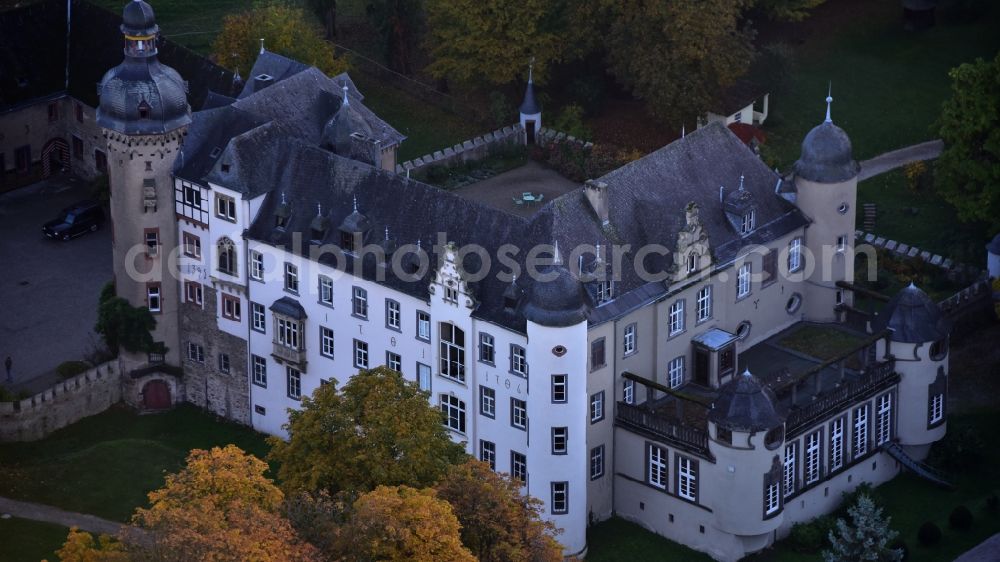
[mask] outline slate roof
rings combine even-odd
[[[811,181],[823,183],[838,183],[857,176],[860,170],[860,164],[853,159],[851,142],[845,131],[830,121],[825,121],[811,130],[802,141],[800,159],[794,163],[794,170],[797,175]]]
[[[718,395],[713,402],[708,415],[709,420],[722,427],[737,431],[752,432],[768,430],[780,426],[784,421],[775,406],[777,400],[773,391],[747,370],[721,387]]]
[[[66,0],[41,0],[26,6],[0,12],[0,111],[49,95],[66,92],[91,107],[98,106],[97,85],[104,74],[123,61],[123,42],[120,28],[122,13],[115,13],[81,0],[70,0],[71,14],[69,41],[69,85],[67,89]],[[233,74],[192,51],[161,37],[158,43],[158,58],[160,62],[176,70],[189,85],[188,101],[192,107],[202,107],[209,90],[228,96],[236,96]]]
[[[937,304],[924,292],[912,284],[897,293],[872,321],[873,332],[877,332],[888,328],[892,330],[891,340],[896,342],[913,343],[925,343],[937,341],[948,336],[951,328],[951,323],[943,314]]]
[[[519,113],[526,115],[532,115],[540,113],[541,110],[536,98],[533,86],[533,83],[530,79],[527,84],[523,100],[519,108]]]

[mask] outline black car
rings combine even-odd
[[[96,231],[103,224],[105,217],[101,203],[89,200],[85,200],[74,204],[62,210],[56,219],[46,223],[42,229],[45,236],[55,239],[67,240],[89,232]]]

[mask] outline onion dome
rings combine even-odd
[[[851,141],[845,131],[833,124],[830,114],[830,108],[833,98],[828,95],[826,120],[808,133],[802,142],[800,159],[794,165],[794,172],[804,179],[820,183],[838,183],[852,178],[858,175],[860,166],[853,157]]]
[[[559,263],[538,267],[539,277],[548,278],[554,274],[554,278],[548,281],[534,280],[525,290],[522,312],[526,319],[537,324],[550,327],[564,327],[577,324],[585,320],[590,307],[590,298],[583,284],[571,274],[567,268]]]
[[[131,36],[148,36],[157,34],[159,29],[155,21],[155,15],[151,5],[142,0],[133,0],[126,5],[123,11],[121,30],[123,34]]]
[[[924,292],[911,283],[909,287],[904,289],[895,295],[872,322],[872,329],[878,332],[887,328],[892,330],[891,340],[895,342],[908,343],[924,343],[937,341],[949,336],[951,324],[934,301]]]
[[[735,431],[750,432],[770,430],[783,424],[784,420],[778,413],[775,405],[777,400],[772,390],[761,383],[761,381],[747,370],[741,375],[737,376],[721,388],[719,394],[713,402],[709,415],[709,420],[721,427]]]

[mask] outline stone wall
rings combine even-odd
[[[251,423],[247,358],[247,341],[219,330],[217,322],[216,311],[218,300],[217,290],[210,286],[203,285],[203,307],[190,302],[180,303],[181,352],[184,375],[185,400],[216,414],[246,425]],[[189,342],[202,346],[204,352],[203,361],[192,360],[187,354]],[[220,368],[219,355],[224,353],[229,356],[230,366],[229,373],[222,372]],[[248,309],[242,314],[251,314]]]
[[[493,150],[501,146],[524,143],[524,132],[520,124],[518,123],[465,141],[450,147],[402,163],[396,166],[396,173],[403,174],[414,172],[431,165],[448,166],[455,165],[469,161],[475,161],[487,158]]]
[[[13,402],[0,402],[0,442],[38,440],[59,429],[86,417],[100,413],[122,399],[120,368],[117,361],[110,361],[59,383],[32,397]]]

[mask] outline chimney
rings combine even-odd
[[[608,187],[606,183],[593,180],[586,180],[584,187],[586,197],[591,207],[601,222],[602,226],[609,224],[609,202]]]
[[[254,92],[260,91],[274,83],[274,78],[266,73],[262,73],[254,77]]]
[[[699,208],[696,203],[690,202],[685,206],[686,226],[690,228],[696,226],[699,222]]]

